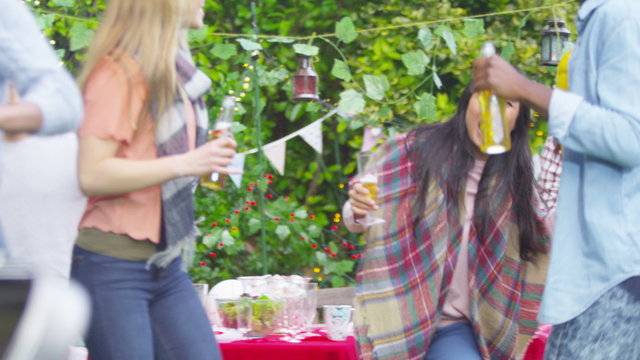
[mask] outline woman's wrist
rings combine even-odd
[[[173,170],[173,174],[175,178],[183,177],[187,175],[186,165],[186,161],[185,160],[184,155],[176,155],[172,157]]]

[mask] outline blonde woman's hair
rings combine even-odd
[[[147,90],[147,96],[140,116],[132,126],[136,127],[138,122],[150,114],[152,103],[156,114],[163,114],[173,104],[178,85],[175,61],[181,35],[193,1],[185,0],[109,0],[100,26],[89,49],[87,60],[78,78],[79,85],[84,90],[91,73],[105,56],[109,55],[122,66],[128,76],[130,86],[132,78],[138,71],[142,72]],[[135,68],[131,66],[132,58],[139,64]]]

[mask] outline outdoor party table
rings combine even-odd
[[[270,335],[263,338],[258,338],[228,342],[219,343],[221,351],[225,360],[253,360],[257,359],[264,360],[357,360],[355,337],[349,336],[343,341],[334,341],[327,338],[325,332],[320,329],[316,329],[313,336],[309,336],[296,343],[288,342],[281,340],[282,335]]]

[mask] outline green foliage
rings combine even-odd
[[[551,10],[461,20],[464,16],[540,6],[535,0],[493,0],[481,2],[469,0],[425,0],[418,6],[407,6],[404,0],[376,2],[366,0],[295,2],[264,0],[256,2],[256,24],[261,34],[275,35],[267,40],[255,37],[250,1],[206,1],[206,28],[188,33],[195,62],[214,82],[207,100],[212,121],[217,116],[222,97],[231,93],[239,99],[234,128],[240,152],[280,138],[303,127],[327,112],[321,103],[292,103],[289,76],[295,72],[298,54],[312,55],[323,103],[338,104],[339,113],[350,118],[335,117],[323,123],[324,153],[319,156],[302,140],[295,138],[287,142],[286,174],[270,180],[262,176],[273,172],[266,161],[257,155],[247,155],[243,185],[239,189],[230,184],[221,193],[200,189],[196,192],[196,210],[202,236],[198,239],[196,260],[190,272],[195,281],[212,283],[235,276],[268,273],[297,273],[322,278],[321,286],[337,286],[352,284],[357,258],[364,245],[361,238],[347,232],[336,215],[347,197],[345,184],[355,171],[354,155],[362,144],[362,126],[380,126],[388,137],[422,123],[445,120],[454,113],[457,98],[471,78],[471,65],[484,41],[493,40],[502,55],[534,79],[552,85],[555,70],[539,66],[539,34],[548,17],[572,19],[578,5],[573,2]],[[105,4],[103,0],[40,0],[39,5],[30,2],[46,35],[55,45],[61,61],[76,74],[85,57],[83,51],[90,42]],[[540,147],[547,131],[543,121],[532,122],[532,148]],[[297,38],[297,35],[331,34],[311,38]],[[238,33],[238,37],[220,36],[213,33]]]

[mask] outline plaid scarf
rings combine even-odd
[[[193,194],[197,179],[193,177],[180,177],[166,182],[162,186],[162,222],[160,250],[149,259],[148,264],[165,267],[181,254],[184,256],[184,266],[190,265],[193,258],[195,237],[198,232],[194,224],[194,217]],[[211,86],[211,81],[204,73],[197,69],[191,58],[191,54],[186,50],[181,50],[178,54],[176,60],[176,66],[178,78],[195,112],[197,125],[196,132],[196,147],[206,142],[209,119],[203,97],[209,90]],[[186,121],[186,109],[181,96],[176,96],[176,101],[170,109],[158,118],[156,132],[156,138],[158,157],[168,156],[188,152],[189,148]]]
[[[361,359],[423,359],[439,322],[442,308],[453,273],[462,236],[464,219],[464,193],[460,195],[457,209],[447,206],[442,182],[432,181],[426,199],[424,217],[414,226],[412,214],[413,203],[417,195],[417,187],[412,178],[414,169],[408,157],[405,145],[411,141],[404,134],[386,142],[376,154],[379,167],[379,209],[374,215],[385,219],[386,223],[369,227],[366,234],[367,249],[357,273],[355,326]],[[493,181],[490,188],[492,201],[489,207],[490,220],[482,224],[472,224],[469,236],[470,319],[483,359],[514,359],[521,354],[537,326],[536,318],[546,275],[548,256],[543,254],[537,256],[535,263],[523,262],[520,258],[518,229],[511,212],[512,199],[505,190],[499,190]],[[548,250],[549,238],[541,225],[534,239]],[[540,219],[545,215],[538,204],[536,191],[532,204]]]

